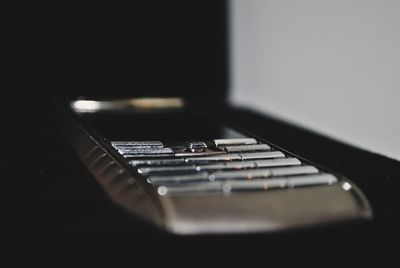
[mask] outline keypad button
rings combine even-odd
[[[255,161],[256,166],[259,168],[271,167],[280,166],[284,166],[301,165],[301,161],[296,158],[283,158],[281,159],[277,158],[279,159],[260,160]]]
[[[163,143],[159,141],[115,141],[111,142],[112,146],[117,147],[115,148],[127,147],[146,148],[163,148]]]
[[[160,176],[153,175],[155,176],[149,176],[148,181],[149,182],[154,185],[166,185],[180,183],[185,183],[203,181],[208,181],[209,177],[208,173],[204,172],[200,173],[191,174],[179,175],[164,175]]]
[[[199,152],[183,152],[175,153],[174,155],[177,157],[192,157],[207,156],[211,156],[218,155],[226,153],[222,151],[215,151],[207,150],[209,151]]]
[[[170,148],[144,148],[128,147],[124,147],[122,148],[117,148],[118,152],[125,156],[126,155],[173,155],[174,153],[174,151]]]
[[[225,151],[226,151],[229,153],[245,152],[256,151],[267,151],[271,149],[271,148],[269,145],[265,144],[256,144],[254,145],[246,145],[232,146],[228,146],[224,147]]]
[[[286,157],[285,156],[282,152],[278,151],[270,151],[268,152],[259,152],[243,153],[239,153],[239,154],[243,161],[244,160],[249,160],[261,159],[278,158]]]
[[[230,145],[246,145],[257,144],[257,142],[255,139],[251,138],[236,138],[234,139],[214,139],[214,142],[217,147],[221,146]]]
[[[199,157],[190,157],[186,158],[186,161],[189,162],[206,162],[225,161],[229,161],[240,160],[242,159],[240,155],[238,154],[218,154],[218,155]]]
[[[138,172],[141,174],[145,175],[156,174],[167,174],[191,172],[195,172],[196,170],[196,166],[192,165],[187,165],[189,166],[164,166],[150,167],[146,167],[138,168]]]

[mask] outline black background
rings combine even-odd
[[[18,7],[13,9],[13,13],[5,21],[4,52],[10,60],[6,72],[8,78],[19,83],[34,83],[49,87],[47,94],[62,90],[73,96],[108,98],[143,96],[178,96],[189,98],[211,99],[219,103],[225,99],[227,83],[227,10],[225,1],[135,1],[126,6],[112,5],[81,5]]]

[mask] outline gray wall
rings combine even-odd
[[[357,146],[395,158],[400,160],[400,0],[394,0],[269,0],[231,0],[231,15],[232,43],[231,56],[233,60],[232,71],[232,90],[231,101],[236,104],[245,105],[306,127]]]

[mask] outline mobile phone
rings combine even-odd
[[[135,217],[142,218],[166,231],[178,234],[191,234],[271,232],[354,220],[369,219],[373,214],[367,199],[352,181],[322,167],[269,142],[264,137],[256,137],[244,130],[239,130],[214,116],[192,108],[179,98],[137,98],[118,100],[74,100],[58,104],[61,119],[57,122],[84,164],[112,200]]]

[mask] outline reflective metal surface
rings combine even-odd
[[[188,142],[186,145],[189,151],[198,153],[199,152],[204,152],[207,148],[207,146],[205,142]]]
[[[141,123],[137,123],[130,134],[123,132],[128,128],[114,124],[113,120],[108,122],[119,130],[111,129],[106,123],[100,133],[113,133],[110,140],[92,134],[72,119],[68,119],[71,123],[66,129],[71,142],[83,161],[115,203],[131,213],[145,219],[171,232],[181,234],[238,233],[267,232],[304,226],[345,221],[371,217],[370,208],[367,201],[352,183],[306,162],[263,141],[248,137],[232,129],[223,128],[227,136],[207,134],[203,139],[197,133],[217,133],[207,131],[207,126],[197,120],[187,121],[196,123],[192,132],[190,128],[181,130],[192,134],[187,139],[182,135],[171,140],[162,138],[163,133],[167,133],[164,120],[169,120],[168,126],[179,127],[184,121],[177,119],[176,123],[163,116],[154,124],[135,116]],[[78,103],[77,111],[83,107],[82,115],[92,112],[108,110],[95,110],[97,103]],[[119,114],[113,114],[113,118],[119,120]],[[93,120],[98,122],[96,112]],[[103,126],[96,123],[97,128]],[[180,133],[174,130],[174,135]]]
[[[337,178],[330,174],[320,174],[318,175],[312,175],[292,177],[284,177],[272,179],[253,179],[248,181],[242,180],[231,180],[207,182],[185,184],[183,185],[173,185],[167,186],[163,185],[165,190],[165,194],[171,195],[190,194],[197,194],[215,192],[227,193],[237,191],[264,191],[278,189],[290,188],[321,185],[330,185],[337,182]]]
[[[111,144],[116,148],[126,148],[124,147],[131,148],[163,148],[163,143],[159,141],[112,141]]]
[[[292,167],[278,168],[264,169],[233,171],[227,171],[205,172],[203,171],[192,174],[176,174],[172,175],[168,174],[158,175],[159,176],[150,175],[148,181],[153,184],[158,185],[163,185],[174,184],[182,182],[193,182],[201,180],[207,182],[205,181],[226,180],[248,180],[253,179],[275,177],[282,176],[311,174],[315,174],[319,172],[315,167],[309,166],[302,166],[300,167]]]
[[[182,165],[186,163],[184,158],[170,158],[172,159],[164,158],[160,158],[158,159],[154,159],[136,160],[131,160],[129,163],[134,166],[145,165],[156,165],[154,166],[163,165]]]
[[[243,153],[239,153],[239,154],[242,159],[243,160],[260,159],[277,158],[281,157],[285,157],[285,156],[282,152],[278,151],[273,151],[269,152],[261,152]]]
[[[228,139],[214,139],[214,142],[216,146],[233,145],[246,145],[257,144],[257,142],[255,139],[251,138],[232,138]]]
[[[146,111],[150,110],[171,109],[180,109],[184,107],[185,103],[183,99],[179,98],[135,98],[131,99],[128,99],[108,101],[86,100],[78,100],[71,102],[71,108],[75,111],[79,113],[94,113],[104,111],[109,111],[113,112],[118,111],[131,111],[129,110],[138,111],[144,110]]]
[[[225,150],[230,153],[237,152],[242,152],[261,151],[266,151],[271,149],[271,147],[269,145],[265,144],[257,144],[255,145],[250,145],[232,146],[228,146],[224,147]]]
[[[127,147],[124,147],[116,149],[123,155],[147,155],[145,154],[154,155],[172,155],[174,152],[169,148],[137,148]]]

